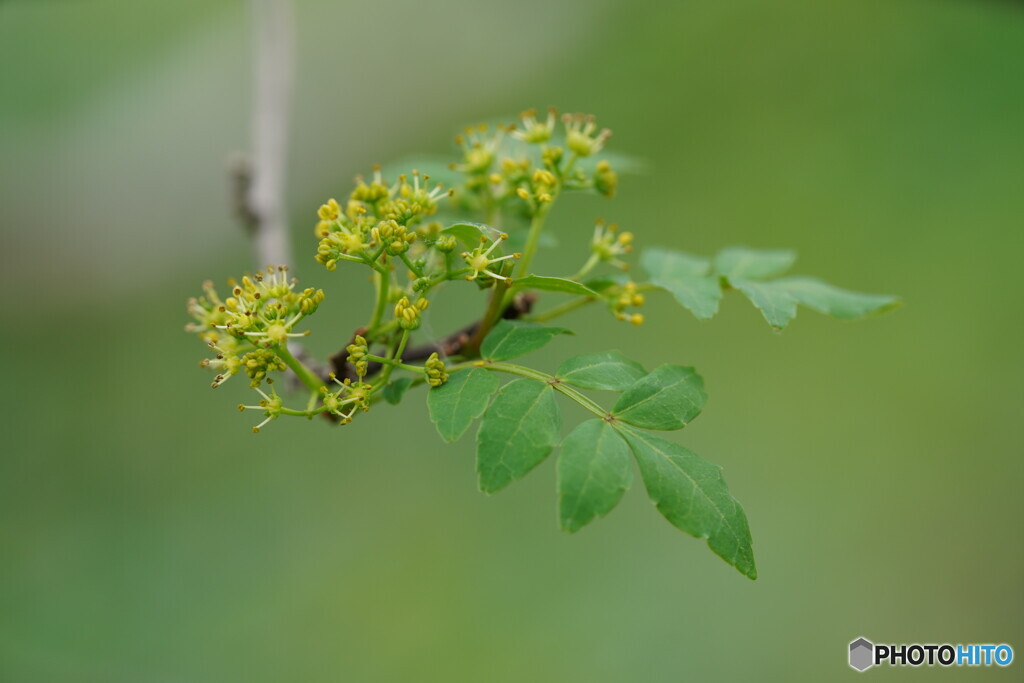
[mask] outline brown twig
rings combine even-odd
[[[403,353],[402,362],[412,362],[425,360],[435,352],[442,357],[459,356],[471,341],[481,324],[480,319],[441,338],[422,345],[410,347]],[[523,293],[516,296],[510,306],[503,312],[502,317],[506,319],[517,319],[530,313],[537,297],[531,293]],[[329,358],[331,369],[339,379],[356,379],[355,369],[347,361],[347,349],[343,348]],[[371,362],[368,366],[367,376],[372,376],[381,370],[380,364]],[[354,342],[357,335],[365,334],[365,328],[359,328],[353,334],[346,347]]]

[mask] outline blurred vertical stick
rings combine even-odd
[[[252,0],[254,88],[251,162],[238,158],[231,164],[236,210],[252,239],[256,269],[269,265],[287,265],[293,268],[289,229],[286,217],[285,198],[290,102],[293,67],[293,19],[290,0]]]

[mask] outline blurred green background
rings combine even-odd
[[[539,270],[558,274],[576,269],[596,215],[622,223],[641,243],[708,253],[729,244],[798,249],[798,270],[853,289],[903,295],[907,306],[885,317],[845,324],[804,311],[782,335],[773,334],[747,302],[730,295],[717,319],[701,324],[664,297],[650,297],[645,327],[632,329],[593,309],[565,319],[579,338],[554,342],[536,361],[548,370],[569,353],[619,348],[647,363],[693,363],[705,377],[711,399],[700,420],[673,437],[726,469],[726,478],[750,517],[761,578],[752,583],[658,516],[636,481],[619,510],[573,537],[556,529],[553,461],[494,498],[476,492],[471,437],[447,448],[436,437],[417,396],[343,429],[282,419],[255,437],[233,405],[249,396],[242,380],[211,393],[199,343],[182,332],[185,301],[206,277],[221,280],[250,268],[248,245],[228,210],[224,159],[249,145],[251,25],[245,2],[34,2],[0,1],[0,273],[5,294],[0,491],[0,681],[520,681],[837,680],[857,675],[846,664],[847,643],[861,634],[876,642],[1008,642],[1024,657],[1022,258],[1024,218],[1024,6],[998,1],[562,2],[296,3],[298,50],[288,197],[302,281],[328,290],[309,346],[320,355],[336,349],[365,316],[364,273],[322,271],[312,263],[314,210],[325,197],[345,193],[353,174],[412,152],[444,153],[459,126],[536,106],[593,112],[616,132],[610,148],[647,160],[647,174],[624,176],[615,202],[582,196],[561,203],[551,221],[564,247],[539,256]],[[873,670],[871,677],[1014,677],[1022,662],[1008,670]]]

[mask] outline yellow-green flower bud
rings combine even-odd
[[[355,368],[357,376],[361,378],[367,374],[368,360],[366,357],[368,353],[368,347],[366,339],[361,336],[357,335],[353,344],[349,345],[346,350],[348,354],[347,361]]]
[[[451,235],[440,235],[434,244],[434,247],[439,251],[446,254],[451,252],[457,247],[457,239]]]
[[[617,190],[618,176],[611,168],[610,164],[605,160],[601,160],[597,165],[594,177],[594,188],[602,195],[608,198],[613,198]]]
[[[432,387],[436,387],[440,386],[446,382],[448,378],[444,362],[440,360],[436,351],[426,361],[424,369],[427,383]]]
[[[418,301],[417,304],[412,304],[407,297],[403,296],[397,303],[394,310],[395,318],[400,328],[407,330],[415,330],[421,325],[420,315],[421,309]],[[419,301],[426,301],[424,298]]]

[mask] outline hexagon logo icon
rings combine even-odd
[[[849,643],[849,665],[853,668],[861,672],[873,666],[873,643],[861,637]]]

